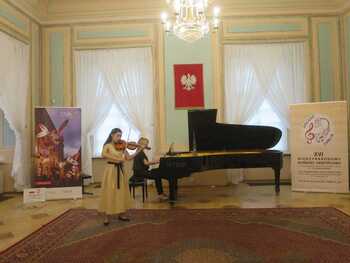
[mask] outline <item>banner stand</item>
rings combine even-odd
[[[72,107],[37,107],[35,110],[35,171],[32,177],[32,189],[25,189],[24,194],[24,202],[30,202],[61,199],[73,199],[82,198],[81,155],[81,109]]]
[[[291,157],[292,191],[315,192],[344,193],[349,193],[348,146],[348,128],[347,115],[348,111],[347,102],[343,101],[330,102],[310,103],[290,105],[291,129],[291,140],[290,138]]]

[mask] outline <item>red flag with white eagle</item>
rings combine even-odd
[[[175,92],[175,108],[203,108],[204,106],[203,78],[203,64],[179,64],[174,66],[174,70]]]

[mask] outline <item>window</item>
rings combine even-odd
[[[10,126],[8,122],[4,116],[4,114],[2,110],[0,110],[0,135],[1,133],[0,140],[0,144],[1,148],[13,148],[15,145],[15,135],[14,131],[10,128]]]
[[[232,123],[241,123],[253,125],[274,126],[282,130],[282,137],[280,141],[274,148],[283,151],[288,152],[288,118],[289,110],[288,105],[297,103],[301,103],[309,101],[305,71],[306,65],[305,42],[297,42],[293,43],[240,44],[225,45],[224,49],[225,57],[225,117],[227,122]],[[255,105],[261,105],[258,109]]]
[[[127,141],[137,141],[140,136],[140,131],[135,128],[128,122],[114,105],[113,105],[110,110],[107,117],[104,121],[97,129],[94,135],[93,144],[93,154],[96,158],[96,156],[101,156],[103,145],[107,138],[110,132],[114,128],[119,128],[123,131],[122,139]]]
[[[269,102],[265,99],[263,103],[260,108],[254,116],[249,120],[247,124],[252,125],[272,126],[278,128],[282,131],[282,136],[278,144],[274,147],[272,149],[280,150],[285,152],[288,151],[288,136],[287,129],[278,116],[274,111]]]

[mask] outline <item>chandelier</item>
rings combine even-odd
[[[205,13],[208,6],[208,0],[167,0],[167,3],[171,6],[174,11],[175,15],[175,21],[171,21],[168,17],[168,14],[164,12],[161,15],[162,22],[164,26],[166,32],[173,32],[177,37],[190,43],[194,42],[200,39],[206,35],[210,30],[210,28],[215,31],[217,30],[219,25],[219,21],[218,17],[220,10],[218,7],[214,7],[213,12],[212,20],[208,21]]]

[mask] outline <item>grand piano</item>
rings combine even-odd
[[[168,153],[160,159],[159,167],[161,175],[169,181],[169,202],[174,203],[177,198],[177,185],[178,179],[190,176],[191,173],[218,169],[247,168],[271,167],[274,171],[275,179],[275,192],[278,194],[280,190],[280,171],[283,165],[283,152],[275,150],[267,150],[277,144],[281,137],[282,133],[278,128],[266,126],[240,125],[216,123],[217,109],[207,109],[205,110],[192,110],[188,111],[189,152],[173,152],[170,148]]]

